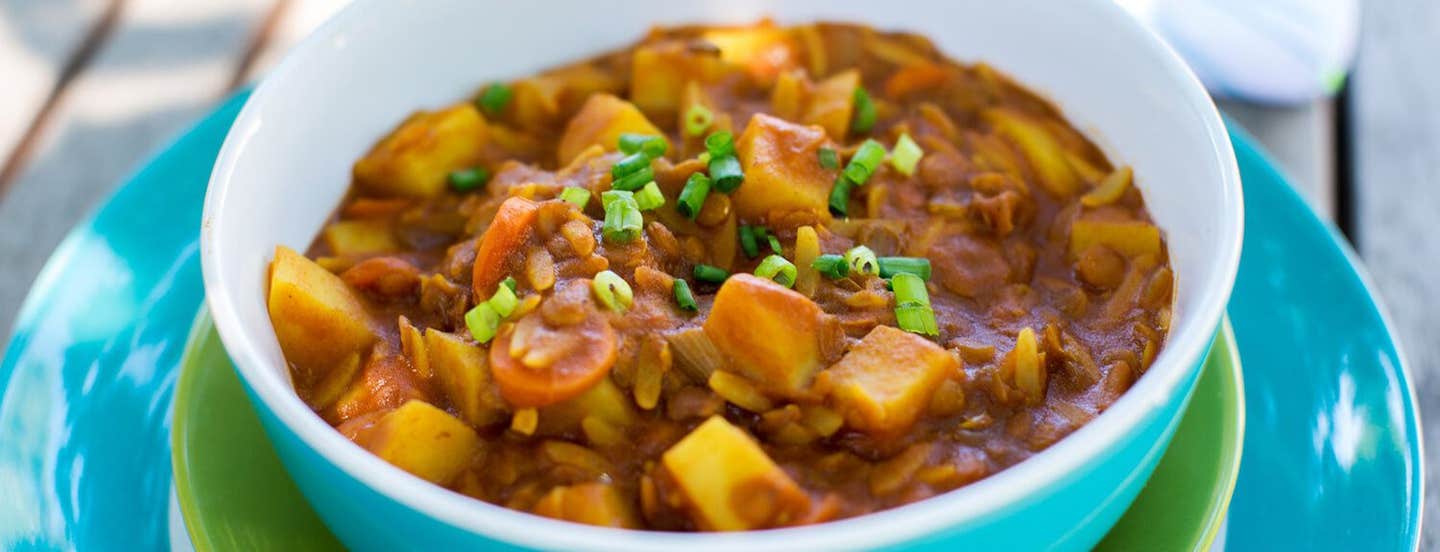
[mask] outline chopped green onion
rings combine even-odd
[[[651,181],[644,186],[639,192],[635,193],[634,198],[639,209],[643,211],[652,210],[664,205],[665,198],[655,181]]]
[[[494,116],[499,113],[504,109],[511,99],[513,94],[511,88],[506,84],[499,82],[494,82],[483,89],[477,101],[479,106],[485,114]]]
[[[924,282],[919,276],[908,273],[898,273],[890,280],[896,300],[897,305],[905,305],[912,304],[930,307],[931,305],[926,286]]]
[[[512,289],[504,285],[499,285],[494,295],[487,301],[501,318],[508,317],[514,310],[518,304],[518,298]]]
[[[704,173],[696,172],[690,175],[677,200],[677,211],[684,216],[692,220],[697,217],[710,191],[711,181]]]
[[[864,185],[882,163],[886,154],[883,145],[873,139],[867,139],[858,149],[844,170],[844,175],[857,185]]]
[[[506,287],[507,287],[513,292],[517,290],[518,283],[516,279],[512,276],[507,276],[501,283]]]
[[[688,284],[683,278],[675,278],[672,287],[675,300],[681,309],[694,312],[698,310],[698,305]]]
[[[759,277],[772,280],[786,287],[793,287],[797,274],[797,269],[790,261],[779,255],[768,255],[756,268],[754,274]]]
[[[897,324],[901,329],[913,333],[932,336],[939,336],[938,328],[933,309],[926,306],[910,304],[899,306],[895,309]]]
[[[827,147],[818,149],[818,155],[819,163],[824,169],[831,170],[839,168],[839,160],[837,152],[833,149]]]
[[[891,152],[890,163],[896,170],[907,177],[913,174],[924,153],[918,144],[907,134],[902,134]]]
[[[501,316],[496,311],[493,305],[487,301],[477,305],[465,314],[464,318],[466,325],[474,339],[481,343],[488,343],[495,335],[501,320]]]
[[[938,334],[938,328],[925,284],[920,276],[906,272],[896,273],[891,282],[897,305],[895,311],[898,325],[901,329],[914,333],[934,336]]]
[[[707,150],[706,152],[702,152],[696,157],[699,162],[704,165],[708,166],[712,156]]]
[[[661,136],[632,133],[623,133],[618,139],[618,145],[621,152],[627,154],[643,153],[651,159],[662,157],[668,149],[668,143],[665,138]]]
[[[601,202],[603,208],[608,208],[612,202],[619,200],[633,200],[634,195],[633,192],[620,190],[609,190],[601,194]]]
[[[701,135],[713,124],[714,118],[712,111],[702,104],[696,103],[687,110],[684,116],[684,129],[687,136],[697,136]]]
[[[734,155],[722,157],[712,157],[708,165],[709,175],[713,183],[714,189],[720,192],[728,194],[732,192],[742,184],[744,178],[740,164]]]
[[[559,195],[561,199],[574,205],[583,210],[586,206],[592,194],[590,191],[584,188],[571,186],[564,188]]]
[[[629,155],[616,162],[611,168],[611,174],[613,179],[617,180],[629,175],[637,172],[644,168],[650,167],[652,159],[642,151],[638,151]]]
[[[879,275],[883,278],[890,278],[900,273],[907,273],[916,275],[925,280],[930,280],[932,271],[930,259],[915,257],[878,257]]]
[[[728,271],[718,267],[704,264],[697,264],[694,268],[693,275],[697,280],[710,283],[722,283],[729,275]]]
[[[734,146],[732,133],[725,131],[718,131],[709,135],[705,140],[706,151],[714,158],[730,156],[734,154]]]
[[[877,118],[876,109],[873,102],[867,92],[863,87],[857,87],[854,92],[853,96],[854,102],[854,114],[851,123],[851,129],[854,133],[861,134],[868,132],[873,128]]]
[[[852,248],[843,255],[846,262],[854,272],[861,274],[878,274],[878,262],[875,253],[863,244]]]
[[[613,180],[611,185],[612,189],[626,191],[633,191],[642,188],[645,184],[654,180],[654,174],[652,169],[648,165],[640,169],[621,178]]]
[[[754,227],[747,225],[743,225],[739,227],[739,239],[742,250],[748,258],[755,258],[759,253],[756,232]]]
[[[773,252],[777,254],[783,254],[782,247],[777,237],[773,234],[769,234],[767,237],[768,242]]]
[[[631,193],[611,190],[602,194],[602,202],[604,206],[605,215],[602,227],[602,235],[608,241],[616,243],[628,243],[639,237],[643,222],[643,218],[636,201]]]
[[[633,290],[626,281],[613,271],[605,270],[595,275],[591,283],[591,287],[598,301],[604,306],[617,313],[623,313],[633,304]]]
[[[841,255],[828,254],[818,256],[812,263],[812,268],[831,279],[837,279],[846,277],[849,273],[849,265]]]
[[[448,176],[448,181],[451,187],[454,191],[462,193],[474,190],[482,186],[490,178],[490,174],[488,170],[482,167],[474,167],[450,172]]]
[[[830,193],[828,204],[832,214],[843,217],[848,216],[848,210],[850,197],[854,184],[846,177],[842,174],[836,180]]]

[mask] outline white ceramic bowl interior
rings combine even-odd
[[[1015,503],[1101,453],[1180,388],[1206,350],[1219,321],[1239,259],[1242,211],[1239,181],[1227,134],[1208,96],[1174,53],[1107,0],[932,1],[881,5],[869,0],[546,2],[396,1],[360,0],[304,41],[261,85],[234,124],[213,174],[203,217],[202,256],[208,303],[227,350],[258,398],[309,445],[345,471],[399,501],[441,520],[518,543],[549,548],[604,547],[618,549],[846,548],[881,544],[963,521]],[[471,500],[409,476],[351,444],[307,408],[294,394],[265,307],[266,267],[277,243],[304,251],[345,192],[352,162],[410,112],[457,101],[486,81],[516,77],[622,46],[637,39],[650,24],[751,22],[766,15],[785,23],[824,19],[862,22],[881,28],[923,33],[954,59],[988,62],[1053,101],[1117,163],[1132,165],[1154,218],[1165,231],[1178,281],[1171,339],[1151,369],[1103,415],[1033,458],[958,491],[905,507],[822,526],[697,539],[695,535],[614,531],[555,522]]]

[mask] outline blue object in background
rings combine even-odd
[[[1242,175],[1246,205],[1245,238],[1239,271],[1229,308],[1242,360],[1246,390],[1247,424],[1241,468],[1228,519],[1227,548],[1234,550],[1414,550],[1418,543],[1424,479],[1418,413],[1395,339],[1355,253],[1333,227],[1319,220],[1249,136],[1232,124],[1230,129]]]
[[[166,515],[170,485],[168,438],[172,391],[181,350],[202,295],[196,240],[203,194],[214,157],[246,95],[232,98],[132,177],[90,221],[78,227],[50,259],[26,302],[0,372],[0,549],[150,550],[167,548]],[[1328,226],[1315,217],[1243,131],[1231,129],[1245,187],[1247,236],[1230,311],[1244,363],[1249,423],[1238,488],[1231,506],[1225,546],[1237,550],[1411,550],[1419,538],[1422,470],[1417,415],[1399,352],[1349,249]]]
[[[188,327],[203,298],[198,242],[201,209],[211,167],[230,125],[249,94],[236,95],[135,173],[90,219],[71,232],[42,270],[19,314],[14,336],[0,365],[0,550],[152,550],[168,548],[166,518],[171,482],[169,435],[173,386]]]

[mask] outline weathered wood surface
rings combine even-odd
[[[64,235],[150,154],[226,95],[257,27],[273,0],[243,0],[232,2],[194,2],[186,0],[125,0],[106,42],[99,46],[88,65],[57,98],[33,139],[34,145],[0,201],[0,333],[8,337],[13,319],[37,272]],[[7,15],[35,18],[34,22],[10,21],[15,26],[72,24],[82,36],[95,21],[80,18],[52,20],[49,10],[15,10]],[[55,2],[57,10],[69,2]]]
[[[1427,471],[1423,549],[1440,549],[1440,446],[1440,339],[1440,175],[1440,76],[1433,61],[1440,45],[1440,4],[1432,0],[1374,0],[1366,4],[1363,39],[1356,72],[1352,78],[1354,126],[1356,236],[1360,252],[1386,302],[1408,358],[1422,415],[1428,467]]]

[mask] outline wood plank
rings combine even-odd
[[[5,68],[5,85],[0,87],[0,164],[7,165],[11,156],[58,88],[63,88],[64,81],[86,65],[95,46],[104,39],[106,19],[118,18],[119,0],[83,0],[69,3],[47,2],[7,2],[4,7],[6,18],[10,24],[0,25],[0,66]],[[0,191],[4,186],[4,170],[0,168]]]
[[[1335,162],[1336,145],[1335,128],[1335,101],[1323,100],[1300,106],[1274,106],[1250,104],[1234,100],[1223,100],[1218,102],[1223,112],[1253,134],[1274,157],[1318,213],[1333,220],[1337,213]]]
[[[0,336],[7,335],[18,307],[38,270],[65,233],[148,155],[216,104],[225,94],[257,26],[274,0],[240,0],[222,3],[181,0],[127,0],[111,39],[99,50],[89,68],[58,98],[52,117],[39,135],[33,155],[0,204],[0,218],[11,231],[0,233]]]
[[[1360,250],[1388,307],[1404,346],[1421,404],[1428,465],[1426,487],[1423,550],[1440,546],[1440,452],[1440,410],[1434,400],[1440,396],[1440,237],[1435,223],[1440,213],[1440,73],[1435,72],[1433,53],[1440,50],[1440,4],[1431,0],[1376,0],[1365,4],[1362,40],[1357,69],[1352,79],[1355,173],[1356,229]]]
[[[347,4],[351,0],[309,0],[297,1],[293,0],[285,3],[284,16],[277,21],[262,49],[257,53],[256,57],[242,80],[248,83],[257,82],[270,68],[280,61],[287,52]]]

